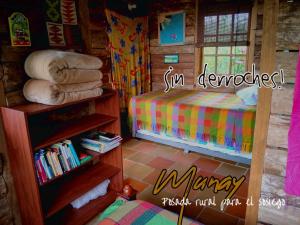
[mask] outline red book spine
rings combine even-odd
[[[43,182],[43,183],[47,181],[47,178],[46,173],[44,169],[40,160],[40,159],[37,161],[39,173],[41,178]]]

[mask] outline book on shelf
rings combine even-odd
[[[94,132],[92,133],[86,137],[82,138],[81,146],[87,149],[101,153],[104,153],[109,151],[119,146],[122,139],[119,135],[111,134],[113,133],[98,132]]]
[[[54,144],[48,148],[39,150],[34,154],[34,158],[37,176],[40,184],[42,184],[58,176],[60,176],[69,171],[73,169],[90,160],[92,157],[87,155],[83,161],[79,158],[73,145],[70,140],[66,140],[59,143]]]
[[[89,155],[85,153],[81,152],[80,151],[79,157],[80,163],[83,164],[93,158],[92,157],[92,156]]]

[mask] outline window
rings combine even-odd
[[[248,43],[249,33],[250,9],[249,5],[236,5],[226,4],[218,5],[206,5],[198,12],[200,20],[198,29],[199,35],[198,45],[202,48],[203,52],[202,67],[205,63],[208,64],[207,71],[209,73],[213,73],[221,75],[245,73],[247,66],[247,53],[249,42]]]
[[[208,64],[207,69],[207,73],[224,74],[240,74],[245,72],[246,68],[247,46],[219,46],[217,47],[204,47],[203,50],[203,64],[207,63]]]

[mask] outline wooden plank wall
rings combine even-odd
[[[277,52],[276,56],[277,60],[277,69],[282,68],[285,72],[285,76],[288,83],[284,85],[282,89],[277,89],[273,90],[271,111],[266,152],[264,163],[264,172],[262,180],[261,197],[266,198],[284,198],[287,205],[280,209],[272,207],[261,206],[259,210],[259,221],[270,224],[279,225],[285,224],[294,225],[300,225],[300,197],[291,196],[285,193],[284,188],[284,182],[286,170],[286,166],[288,143],[288,132],[290,124],[290,118],[293,100],[293,95],[295,72],[298,56],[297,50],[300,43],[300,24],[299,20],[300,16],[300,1],[295,1],[292,3],[287,3],[287,1],[280,1],[278,20],[277,38],[277,42],[276,46]]]
[[[46,29],[43,25],[41,18],[41,10],[38,9],[39,4],[32,4],[36,1],[25,0],[27,1],[16,1],[16,3],[6,0],[8,1],[1,1],[0,10],[0,38],[1,42],[0,46],[1,50],[0,61],[0,68],[3,75],[1,81],[3,84],[5,96],[5,104],[9,106],[19,104],[25,101],[24,100],[21,90],[25,81],[28,79],[23,68],[24,66],[24,61],[28,54],[37,49],[43,48],[47,42],[46,36],[44,36]],[[32,47],[11,47],[10,42],[9,30],[8,25],[8,16],[15,11],[19,11],[24,13],[28,18],[30,22],[30,28],[32,43]],[[36,5],[36,7],[30,7],[30,5]]]
[[[1,106],[8,106],[23,103],[24,99],[21,91],[24,83],[28,79],[23,68],[25,58],[33,51],[43,47],[47,40],[43,34],[46,28],[43,26],[41,18],[41,11],[39,7],[39,3],[33,0],[14,0],[2,0],[0,3],[0,78],[0,102]],[[6,151],[6,147],[2,125],[0,120],[0,192],[0,224],[6,225],[11,224],[20,224],[17,201],[14,191],[12,178],[9,169],[9,165]],[[28,18],[30,22],[30,29],[32,41],[32,47],[10,47],[10,40],[8,22],[8,17],[15,11],[23,12]]]
[[[196,4],[195,0],[170,0],[166,1],[155,1],[152,8],[149,18],[150,49],[151,59],[152,90],[155,90],[164,88],[163,75],[168,68],[169,65],[163,63],[164,54],[168,54],[179,53],[179,64],[173,64],[174,69],[174,73],[183,73],[185,78],[185,87],[189,88],[193,88],[194,78],[194,46],[195,36],[196,8]],[[170,12],[179,11],[184,10],[186,14],[186,37],[184,45],[170,46],[159,46],[158,35],[158,17],[159,13],[163,13]]]
[[[85,52],[92,55],[99,57],[103,62],[103,66],[101,70],[104,76],[103,81],[106,85],[110,81],[111,73],[111,65],[110,50],[108,46],[109,41],[106,32],[106,27],[107,27],[105,11],[105,5],[104,1],[98,0],[88,0],[90,1],[83,0],[79,0],[80,13],[81,27],[84,45],[85,45]]]

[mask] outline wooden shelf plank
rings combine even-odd
[[[34,145],[34,149],[37,150],[46,147],[63,140],[77,135],[96,128],[110,123],[115,121],[118,119],[115,117],[95,113],[81,118],[81,119],[69,121],[62,124],[61,123],[58,132],[57,132],[36,144],[32,144]]]
[[[52,191],[52,194],[46,191],[44,196],[46,201],[48,205],[46,209],[46,218],[50,217],[76,199],[96,186],[102,182],[106,179],[110,178],[119,173],[121,169],[107,164],[99,163],[84,171],[80,171],[72,177],[63,181],[55,191]]]
[[[57,215],[54,216],[48,220],[46,224],[52,225],[56,224],[73,225],[84,225],[98,214],[106,209],[109,205],[113,203],[117,196],[116,192],[112,190],[110,190],[106,195],[98,198],[89,202],[89,203],[78,209],[75,209],[70,206],[68,207]]]
[[[91,101],[105,98],[113,96],[115,93],[115,91],[110,89],[105,89],[102,95],[97,97],[89,98],[78,101],[76,101],[60,105],[47,105],[36,103],[30,103],[16,106],[12,108],[12,109],[23,112],[29,115],[39,114],[40,113],[52,111],[58,109],[63,108],[67,106],[75,105],[79,103],[87,102]]]

